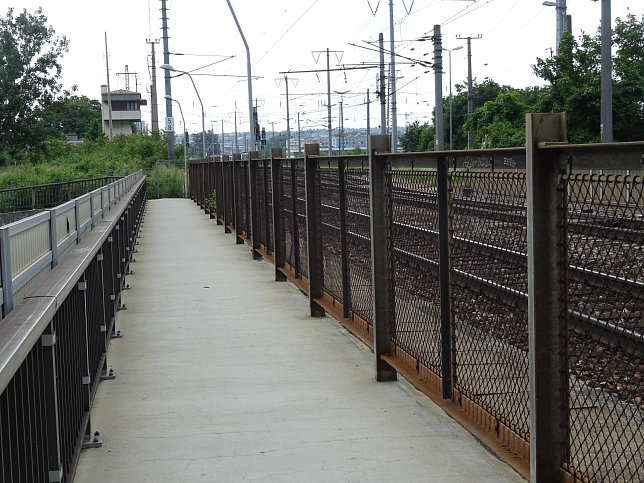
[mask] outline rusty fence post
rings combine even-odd
[[[231,185],[228,190],[228,197],[230,208],[229,207],[231,219],[227,221],[232,222],[235,233],[235,240],[237,244],[241,242],[239,238],[238,217],[239,205],[237,180],[237,176],[236,172],[238,164],[241,159],[241,153],[235,153],[232,158],[229,165]],[[230,229],[227,233],[231,232]]]
[[[439,275],[440,297],[441,343],[442,398],[451,399],[453,395],[453,387],[455,379],[454,315],[452,310],[451,301],[451,256],[450,251],[451,237],[450,222],[451,192],[449,181],[449,162],[446,157],[442,156],[437,159],[438,220],[439,228]]]
[[[346,221],[347,215],[346,192],[346,180],[345,176],[346,162],[344,159],[338,160],[338,182],[339,204],[339,212],[340,218],[339,222],[340,234],[341,267],[342,293],[343,317],[348,318],[350,314],[351,299],[350,294],[349,265],[347,247],[347,225]]]
[[[285,244],[283,226],[283,192],[282,155],[282,148],[271,148],[270,152],[271,156],[271,172],[272,194],[272,214],[273,222],[272,227],[273,231],[272,235],[274,256],[275,281],[286,281],[286,277],[280,269],[284,268]]]
[[[374,340],[375,366],[375,377],[377,381],[392,381],[397,379],[397,371],[381,357],[393,354],[393,340],[395,328],[395,303],[393,285],[393,249],[391,236],[392,228],[391,197],[391,180],[388,175],[388,159],[378,154],[391,153],[391,140],[389,135],[373,135],[368,138],[370,193],[370,216],[372,279],[373,326]]]
[[[250,211],[250,219],[249,223],[251,240],[251,245],[252,257],[255,261],[261,259],[262,257],[259,251],[260,247],[259,238],[259,220],[260,218],[258,198],[259,194],[258,189],[257,176],[258,164],[259,160],[256,152],[254,152],[255,156],[251,155],[249,161],[249,189]]]
[[[242,160],[241,154],[236,154],[233,159],[232,163],[233,207],[233,220],[235,232],[235,240],[236,244],[243,244],[242,227],[241,228],[242,220],[241,180],[240,168]]]
[[[224,160],[223,155],[219,160],[215,162],[215,203],[216,221],[217,225],[222,225],[223,205],[224,205],[223,198],[223,186],[224,188],[223,178],[224,170],[223,172]]]
[[[561,187],[561,177],[565,172],[566,166],[555,153],[539,147],[539,143],[546,141],[566,142],[566,118],[564,113],[526,114],[527,201],[528,287],[530,454],[530,478],[532,483],[556,481],[560,480],[560,470],[568,451],[569,419],[569,378],[567,368],[567,289],[566,285],[567,259],[565,224],[566,218],[566,192]]]
[[[307,242],[308,272],[308,285],[311,317],[320,317],[326,315],[324,310],[315,300],[322,297],[322,287],[323,273],[321,227],[321,203],[318,166],[319,144],[305,144],[305,183]]]

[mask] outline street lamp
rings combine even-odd
[[[556,52],[560,51],[559,50],[559,46],[560,42],[563,32],[567,30],[566,23],[566,11],[567,9],[566,0],[556,0],[555,2],[551,1],[543,1],[541,5],[548,6],[552,6],[556,8]]]
[[[171,102],[175,102],[178,104],[180,111],[184,128],[184,186],[183,193],[185,199],[187,196],[187,150],[186,139],[187,137],[185,120],[181,106],[178,100],[174,99],[169,95],[164,95],[165,99]]]
[[[162,64],[159,68],[169,71],[180,72],[180,73],[188,75],[192,83],[196,93],[201,106],[202,120],[202,139],[203,157],[206,158],[207,156],[206,150],[205,135],[206,135],[205,128],[205,116],[203,104],[193,79],[190,73],[186,71],[179,70],[174,68],[169,64]]]
[[[459,46],[451,49],[442,48],[448,52],[449,64],[449,82],[450,86],[449,105],[449,149],[453,151],[453,126],[452,103],[452,70],[451,68],[452,64],[451,59],[451,55],[452,51],[460,50],[463,49],[463,46]]]

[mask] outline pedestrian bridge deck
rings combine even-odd
[[[241,481],[247,479],[269,481],[521,481],[521,477],[491,454],[465,430],[405,381],[375,383],[372,352],[331,318],[310,318],[308,300],[290,283],[273,283],[274,268],[266,262],[252,260],[248,246],[237,244],[189,200],[166,199],[149,201],[137,255],[127,282],[132,289],[121,296],[127,310],[119,312],[116,324],[125,337],[110,344],[108,359],[118,377],[100,384],[92,410],[92,428],[104,435],[103,447],[82,452],[75,482]]]

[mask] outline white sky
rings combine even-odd
[[[285,81],[283,71],[326,69],[326,54],[313,56],[312,51],[343,51],[331,56],[331,68],[344,64],[374,63],[379,53],[349,45],[377,41],[379,32],[384,33],[385,49],[389,49],[389,0],[230,0],[250,47],[253,82],[253,97],[257,99],[260,124],[269,133],[286,129]],[[543,84],[530,69],[537,57],[548,57],[555,43],[555,8],[541,5],[543,0],[393,0],[397,52],[408,57],[432,61],[433,43],[412,41],[432,32],[434,24],[441,24],[444,48],[453,48],[467,43],[456,38],[482,35],[482,39],[472,41],[472,72],[479,82],[488,76],[499,83],[519,87]],[[84,0],[9,0],[7,7],[15,7],[14,16],[25,8],[32,13],[39,5],[58,35],[70,39],[70,50],[63,59],[62,82],[67,89],[76,83],[79,95],[100,99],[100,84],[106,84],[105,36],[107,32],[111,89],[125,89],[125,65],[139,76],[130,76],[130,90],[137,88],[149,102],[143,111],[144,120],[150,125],[150,102],[151,66],[149,38],[161,40],[161,0],[114,0],[99,2]],[[246,51],[225,0],[168,1],[169,52],[186,54],[170,56],[170,64],[180,70],[192,70],[217,61],[222,62],[195,72],[214,76],[192,75],[204,105],[207,128],[221,133],[222,119],[226,133],[234,130],[233,117],[236,110],[240,131],[248,131],[248,91],[246,77]],[[424,67],[405,65],[397,58],[398,126],[414,120],[429,121],[434,103],[434,72]],[[371,90],[371,128],[378,127],[380,111],[375,97],[377,69],[331,73],[331,90],[344,92],[344,127],[366,127],[366,90]],[[301,128],[326,127],[326,72],[289,74],[291,129],[297,129],[297,113],[300,112]],[[201,108],[190,79],[184,76],[172,80],[172,96],[181,103],[189,132],[201,131]],[[588,0],[568,0],[568,14],[572,15],[573,35],[597,32],[601,15],[601,3]],[[625,17],[629,10],[640,19],[644,13],[644,0],[612,0],[612,17]],[[452,52],[452,82],[463,84],[467,77],[467,49]],[[157,67],[163,63],[163,44],[156,45],[157,81],[160,126],[165,116],[163,71]],[[449,94],[448,59],[444,51],[443,94]],[[332,94],[333,128],[337,128],[339,95]],[[180,113],[174,103],[175,131],[180,131]]]

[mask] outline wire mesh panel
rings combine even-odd
[[[249,161],[241,161],[239,167],[239,177],[240,175],[239,183],[241,210],[241,216],[242,220],[240,229],[246,233],[246,237],[250,239],[251,233],[250,218],[249,173]]]
[[[339,169],[329,167],[322,161],[318,169],[320,186],[321,206],[321,219],[322,227],[321,231],[323,272],[322,283],[323,290],[330,294],[337,300],[342,301],[343,296],[342,292],[343,288],[341,260],[339,190]]]
[[[298,161],[295,167],[295,173],[296,213],[297,243],[299,247],[299,252],[296,259],[299,260],[299,268],[301,273],[308,278],[308,249],[306,227],[306,204],[305,181],[305,172],[303,162]]]
[[[349,271],[351,306],[352,311],[371,325],[373,320],[371,249],[369,183],[369,170],[361,165],[357,166],[348,165],[345,172],[347,218],[347,252]]]
[[[223,160],[221,161],[216,161],[215,166],[215,203],[216,215],[219,221],[223,222],[223,213],[222,208],[224,201],[224,185],[223,168],[224,164]]]
[[[225,224],[229,226],[234,222],[234,200],[233,177],[233,161],[223,162],[224,190],[224,216]]]
[[[642,401],[644,394],[644,217],[644,186],[642,177],[589,174],[574,174],[567,177],[569,198],[568,221],[569,290],[568,294],[569,312],[568,354],[570,371],[570,467],[594,481],[644,481],[644,431]]]
[[[422,170],[395,170],[388,173],[392,180],[392,203],[395,292],[395,324],[396,344],[434,370],[437,374],[441,374],[441,339],[438,234],[438,207],[436,171]]]
[[[282,220],[284,248],[284,261],[292,267],[295,267],[294,247],[297,245],[294,243],[295,233],[293,202],[294,200],[293,193],[294,189],[293,180],[292,162],[284,162],[282,166],[282,205]]]
[[[451,243],[452,275],[451,297],[455,323],[456,367],[456,387],[481,407],[526,439],[529,433],[528,383],[527,262],[526,173],[467,172],[459,171],[450,173],[452,198],[450,220],[452,231]]]
[[[269,229],[267,221],[268,206],[266,196],[266,185],[271,183],[264,165],[268,161],[262,160],[257,161],[256,178],[256,187],[257,191],[255,194],[257,201],[258,213],[253,215],[258,217],[258,233],[254,235],[257,241],[265,247],[268,247]]]

